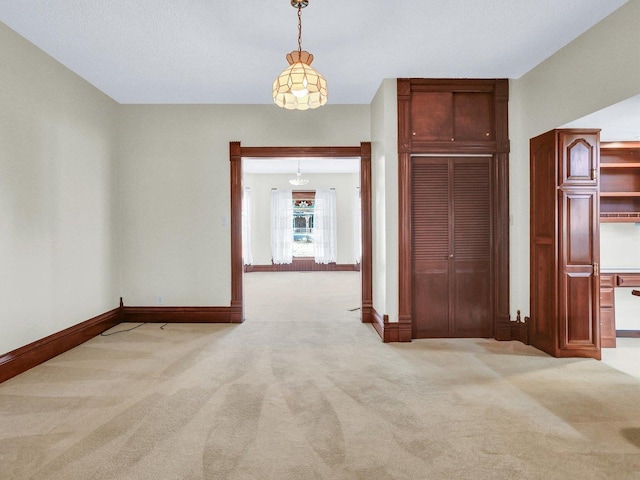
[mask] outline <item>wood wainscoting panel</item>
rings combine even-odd
[[[0,356],[0,382],[7,380],[81,344],[107,330],[121,323],[121,306],[110,311],[36,341]]]
[[[520,313],[518,310],[518,316],[516,321],[511,323],[514,324],[512,328],[512,340],[520,341],[526,345],[530,345],[529,338],[529,317],[525,317],[523,322],[520,317]]]
[[[0,356],[0,383],[5,381],[79,345],[113,327],[123,322],[142,323],[241,323],[236,320],[242,318],[241,311],[235,306],[223,307],[158,306],[154,307],[138,307],[124,306],[121,298],[120,307],[48,336]]]
[[[397,342],[411,342],[412,330],[410,322],[389,322],[388,315],[381,315],[372,307],[372,324],[380,336],[384,343]]]
[[[335,264],[337,263],[321,264],[315,263],[314,259],[296,259],[290,264],[253,265],[244,265],[244,273],[257,272],[306,272],[329,271],[344,271],[355,272],[360,271],[360,264]]]
[[[142,323],[238,323],[233,321],[233,315],[234,311],[233,307],[205,306],[124,306],[122,309],[121,322]]]

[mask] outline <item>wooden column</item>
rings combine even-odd
[[[509,163],[510,143],[507,130],[508,124],[508,109],[509,85],[507,80],[497,80],[495,90],[495,107],[496,151],[494,166],[494,202],[497,221],[493,222],[494,232],[494,286],[495,325],[494,332],[494,338],[498,340],[511,340],[515,338],[512,334],[513,324],[510,320],[510,309],[509,238]]]
[[[399,303],[398,322],[405,327],[401,329],[404,334],[401,341],[411,341],[412,309],[412,280],[411,221],[411,151],[412,147],[410,110],[411,86],[409,79],[398,79],[397,87],[398,99],[398,177],[399,184],[398,199],[399,216],[398,221],[398,238],[399,250],[398,255],[399,279]]]
[[[243,272],[242,243],[242,199],[243,193],[242,176],[241,147],[240,142],[230,142],[230,170],[231,192],[231,217],[230,221],[231,235],[231,308],[230,323],[240,323],[244,322],[243,303]]]
[[[362,315],[361,320],[365,323],[370,323],[373,321],[372,280],[372,218],[371,199],[372,195],[371,188],[371,142],[362,142],[360,149],[360,193],[361,215],[361,236],[362,240],[361,263],[361,290],[362,300],[361,311]]]

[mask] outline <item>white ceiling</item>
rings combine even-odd
[[[270,104],[272,80],[287,66],[285,54],[297,48],[297,18],[289,0],[44,0],[0,0],[0,20],[118,102],[127,104],[160,103],[237,104]],[[310,0],[310,5],[303,12],[303,47],[315,55],[314,66],[327,78],[330,104],[369,104],[383,78],[418,77],[517,78],[624,4],[627,0],[368,0],[346,2],[342,0]]]
[[[297,48],[297,18],[289,0],[134,0],[0,0],[0,20],[115,100],[124,104],[271,104],[271,82],[286,65],[285,54]],[[330,104],[369,104],[383,78],[408,77],[518,78],[629,0],[371,0],[355,2],[332,0],[310,0],[310,6],[303,10],[303,47],[315,55],[314,66],[328,79]],[[601,139],[607,141],[640,139],[640,95],[564,126],[602,128]],[[324,162],[323,168],[334,172],[346,168],[344,161],[336,165]],[[293,171],[287,161],[280,169]],[[264,163],[249,169],[266,168]]]
[[[562,126],[568,128],[601,128],[600,137],[601,141],[636,141],[640,140],[640,95],[636,96],[571,122]]]

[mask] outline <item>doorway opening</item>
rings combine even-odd
[[[231,279],[232,283],[231,318],[232,323],[241,323],[245,317],[244,286],[245,263],[243,257],[243,196],[245,192],[243,164],[249,161],[255,164],[264,164],[275,159],[288,159],[296,162],[300,159],[311,159],[337,162],[357,159],[359,163],[359,189],[360,215],[358,221],[361,248],[359,270],[360,302],[361,320],[365,323],[372,323],[372,274],[371,189],[371,147],[368,141],[357,147],[244,147],[238,142],[230,142],[231,177]],[[308,211],[303,211],[306,207],[302,204],[298,221],[305,232],[299,231],[298,240],[309,240],[312,227],[317,228],[319,220],[311,217]],[[331,267],[317,268],[308,267],[307,271],[321,269],[335,271],[340,269],[340,264],[335,262],[327,262]],[[299,257],[297,262],[307,262],[308,266],[317,265],[313,257]],[[273,272],[275,266],[269,260],[268,271]],[[291,226],[293,242],[294,239],[295,220]],[[248,268],[247,271],[261,271],[254,269]]]

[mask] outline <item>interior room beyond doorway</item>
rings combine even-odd
[[[360,297],[358,304],[351,308],[360,309],[360,320],[369,324],[372,320],[372,261],[371,238],[371,144],[363,141],[358,147],[242,147],[239,142],[231,142],[230,147],[231,175],[231,256],[232,264],[231,291],[232,322],[239,323],[245,319],[244,289],[245,263],[255,265],[255,258],[247,262],[243,239],[243,197],[250,182],[246,175],[261,175],[246,168],[255,160],[256,166],[269,172],[268,162],[275,159],[287,160],[283,164],[292,162],[297,168],[284,167],[288,169],[278,174],[283,185],[271,185],[271,181],[265,182],[254,178],[260,185],[255,192],[250,190],[252,197],[259,190],[267,189],[270,197],[274,188],[291,190],[304,185],[292,183],[304,173],[301,169],[303,159],[312,159],[319,164],[326,164],[319,174],[326,175],[321,186],[320,177],[316,178],[318,190],[344,190],[346,211],[353,210],[357,192],[359,205],[358,214],[351,213],[348,220],[343,220],[342,230],[351,238],[351,250],[347,247],[346,259],[353,265],[359,265],[358,277]],[[344,189],[337,185],[338,168],[351,168],[348,164],[356,164],[357,170],[348,172],[350,185]],[[245,208],[244,215],[252,220],[271,218],[270,212],[261,215],[257,212],[248,213]],[[272,255],[268,253],[264,265],[270,267],[275,264]],[[264,201],[250,203],[257,210],[268,203]],[[338,253],[335,259],[333,271],[338,270],[340,258]],[[265,252],[255,251],[259,259]],[[245,227],[245,236],[253,239]],[[357,253],[355,238],[359,238]],[[330,163],[334,171],[327,171]],[[261,248],[265,246],[265,242],[260,241]],[[305,184],[304,188],[309,189],[311,185]],[[268,236],[263,232],[260,238]],[[350,268],[351,272],[358,269]]]

